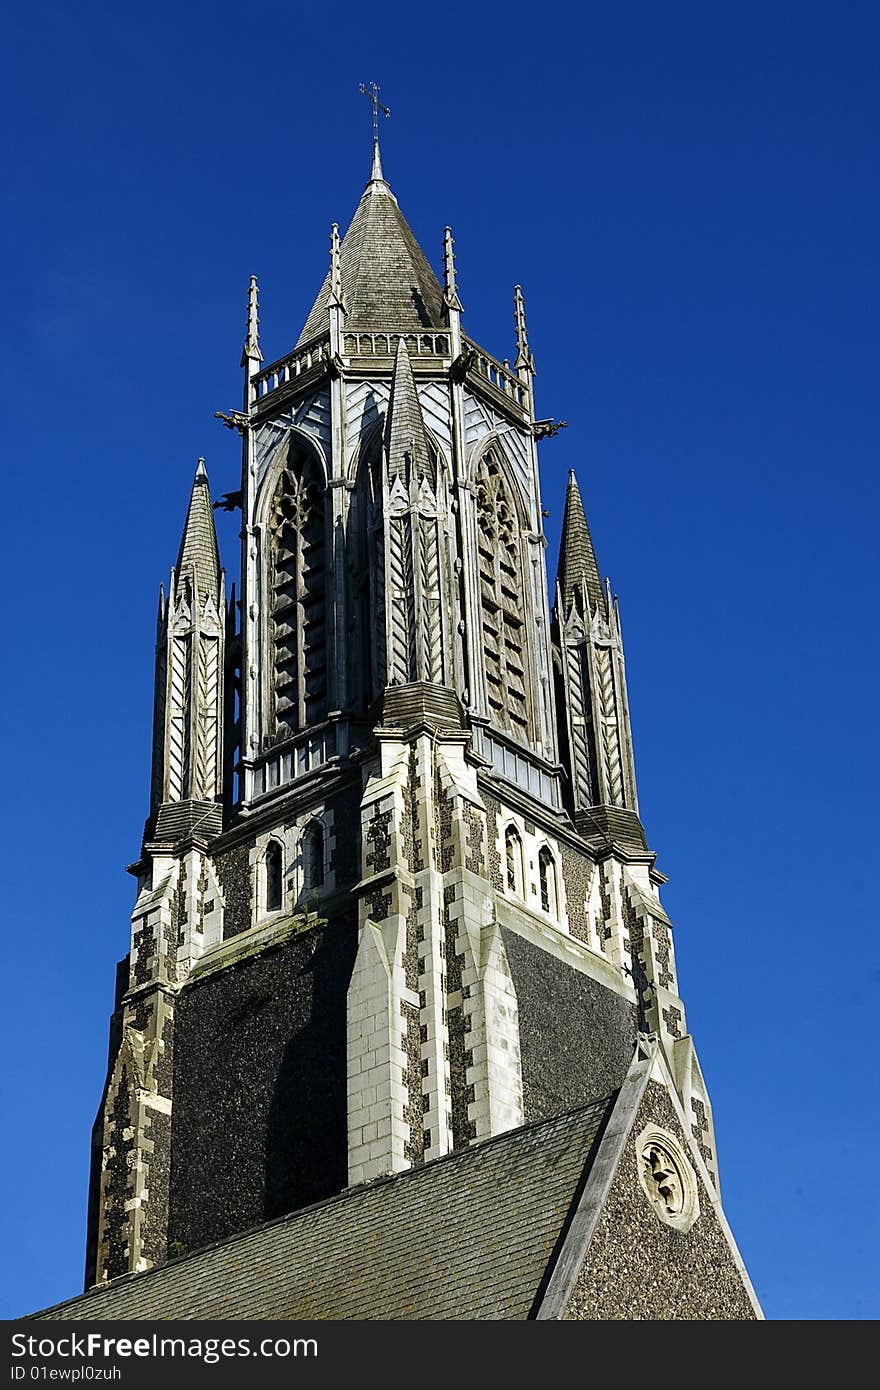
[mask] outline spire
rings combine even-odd
[[[528,340],[525,314],[524,299],[521,286],[516,284],[514,296],[516,333],[518,351],[514,366],[518,372],[526,371],[532,375],[535,371],[534,359],[530,351]]]
[[[443,245],[444,257],[444,292],[443,301],[447,310],[462,312],[462,306],[458,295],[454,254],[454,246],[451,228],[447,226],[444,230],[444,241]]]
[[[371,176],[339,248],[339,279],[347,312],[346,327],[357,329],[396,329],[412,331],[445,327],[443,292],[435,274],[400,209],[389,184],[384,179],[376,143]],[[298,340],[297,347],[328,331],[332,265],[316,298]]]
[[[263,359],[259,344],[259,290],[256,276],[251,275],[249,284],[248,301],[247,330],[240,366],[244,367],[251,361],[261,362]]]
[[[429,468],[429,454],[425,426],[416,388],[412,367],[403,336],[398,342],[385,428],[385,443],[391,477],[402,475],[408,481],[404,466],[405,455],[409,455],[411,460],[411,473],[424,474]]]
[[[580,591],[581,602],[588,593],[591,612],[605,600],[595,554],[575,473],[572,469],[569,474],[561,538],[557,582],[564,608],[568,609],[576,590]]]
[[[199,593],[204,597],[210,595],[216,601],[220,585],[219,559],[210,490],[204,459],[200,457],[194,480],[176,568],[176,577],[178,585],[186,572],[195,577]]]

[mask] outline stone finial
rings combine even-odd
[[[444,273],[444,293],[443,302],[447,309],[458,312],[462,312],[462,306],[458,295],[454,254],[454,244],[451,228],[447,226],[444,230],[443,251]]]
[[[251,362],[262,362],[263,358],[259,345],[259,293],[256,275],[250,277],[248,299],[247,332],[240,365],[244,367]]]
[[[526,371],[534,375],[535,371],[534,359],[530,351],[527,334],[524,300],[521,286],[516,284],[514,295],[516,335],[518,351],[515,366],[517,371]]]

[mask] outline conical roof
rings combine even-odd
[[[413,330],[443,327],[442,291],[436,277],[398,205],[374,154],[373,170],[352,221],[342,241],[340,254],[342,287],[346,308],[346,326],[361,329],[394,329]],[[329,330],[330,275],[328,271],[298,341],[296,347]]]
[[[219,557],[209,484],[204,461],[199,459],[181,542],[176,571],[178,579],[186,572],[195,575],[199,593],[204,596],[210,594],[215,600],[219,590]]]
[[[594,549],[575,473],[572,469],[569,475],[562,529],[557,577],[557,581],[566,610],[576,589],[586,590],[592,611],[603,602],[603,591]]]

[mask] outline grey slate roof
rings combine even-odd
[[[615,1100],[601,1100],[550,1120],[520,1128],[434,1162],[346,1192],[334,1198],[142,1274],[125,1277],[34,1316],[52,1320],[90,1319],[517,1320],[528,1318],[597,1144],[596,1140]]]
[[[341,279],[346,309],[346,328],[414,329],[443,326],[442,292],[438,281],[384,178],[370,179],[340,248]],[[329,330],[329,311],[330,275],[328,271],[297,343],[296,347]]]
[[[187,516],[182,536],[177,565],[178,581],[185,570],[195,573],[200,594],[204,597],[209,594],[216,600],[219,589],[219,557],[208,478],[202,461],[200,459],[194,481]]]
[[[586,588],[592,611],[603,601],[603,590],[595,553],[576,477],[573,469],[569,474],[561,537],[557,580],[566,610],[576,588]]]

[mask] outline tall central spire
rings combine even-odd
[[[377,124],[374,129],[372,172],[339,249],[338,268],[346,309],[346,329],[395,329],[407,331],[445,327],[446,320],[442,290],[436,276],[410,228],[383,173]],[[331,293],[331,275],[327,273],[297,342],[297,347],[329,331],[328,299]],[[360,88],[373,100],[370,89]]]

